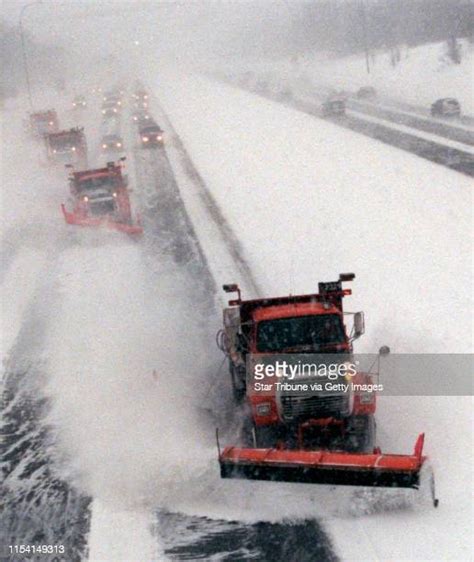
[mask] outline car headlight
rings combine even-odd
[[[76,151],[76,147],[74,146],[70,148],[72,149],[71,150],[74,152]]]
[[[259,416],[266,416],[270,414],[271,408],[271,404],[266,402],[264,403],[257,404],[256,409],[256,414]]]
[[[84,202],[88,202],[89,200],[90,199],[86,196],[84,196],[83,199]]]
[[[53,121],[50,121],[49,124],[51,126],[54,124]]]
[[[160,135],[159,135],[155,138],[159,141],[162,141],[163,139],[164,138]]]
[[[106,110],[102,110],[102,114],[105,114],[106,112]]]
[[[102,144],[102,148],[105,149],[107,148],[107,144]]]
[[[115,191],[113,194],[114,199],[115,198],[117,197],[117,193]]]
[[[122,143],[119,142],[117,143],[116,144],[117,147],[122,147]]]
[[[57,152],[57,150],[55,149],[53,149],[53,153],[56,154]]]
[[[142,137],[142,141],[144,142],[148,142],[149,140],[149,138],[145,136],[146,137]]]
[[[113,108],[113,112],[115,112],[116,114],[117,110],[116,108],[115,108]]]

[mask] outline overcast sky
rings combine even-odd
[[[75,52],[90,56],[105,55],[127,56],[133,50],[139,53],[143,50],[156,52],[157,56],[172,56],[177,52],[195,57],[209,53],[237,54],[243,46],[252,47],[251,43],[262,37],[259,29],[267,29],[278,38],[278,34],[288,28],[294,5],[286,0],[269,0],[232,2],[199,0],[170,2],[162,0],[45,0],[29,7],[24,12],[24,29],[41,40],[60,45],[66,45]],[[2,7],[3,16],[11,25],[16,25],[23,5],[31,4],[31,0],[4,0]]]

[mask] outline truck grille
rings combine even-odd
[[[349,400],[347,394],[313,395],[293,395],[280,395],[281,410],[281,414],[284,420],[289,421],[303,418],[307,418],[338,417],[349,415]]]

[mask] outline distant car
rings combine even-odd
[[[124,147],[122,138],[119,135],[114,134],[110,135],[106,135],[102,137],[101,144],[101,148],[103,152],[119,152],[124,150],[123,145]]]
[[[122,95],[120,90],[116,89],[112,90],[110,90],[105,92],[103,95],[103,101],[106,102],[113,101],[117,103],[121,101],[121,97]]]
[[[87,106],[87,102],[85,97],[81,95],[77,95],[79,96],[75,96],[72,103],[73,107],[74,108],[78,109],[83,108]]]
[[[147,109],[149,105],[149,95],[145,89],[139,89],[133,93],[132,97],[133,107],[138,110],[143,109]]]
[[[133,94],[133,99],[139,101],[148,100],[148,96],[149,98],[147,91],[143,89],[137,89]]]
[[[102,114],[106,117],[116,116],[119,112],[120,111],[120,107],[113,101],[107,101],[102,104]]]
[[[340,97],[331,97],[322,103],[321,108],[321,112],[323,116],[332,116],[345,115],[346,107],[346,103],[344,98]]]
[[[365,86],[360,88],[359,89],[356,94],[356,97],[360,99],[364,99],[368,100],[377,98],[377,94],[376,89],[370,86]]]
[[[431,106],[431,116],[459,116],[461,112],[461,107],[459,102],[454,98],[442,98],[435,101]]]
[[[159,126],[159,125],[152,121],[153,122],[143,122],[140,124],[139,131],[140,138],[143,148],[151,148],[164,145],[164,135],[163,131]]]
[[[146,110],[142,108],[143,109],[137,109],[132,112],[132,119],[135,123],[139,123],[143,121],[147,121],[151,120],[151,116],[150,115]]]

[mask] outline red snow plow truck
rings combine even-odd
[[[71,129],[54,133],[46,134],[45,141],[48,161],[53,163],[64,164],[69,164],[83,168],[87,167],[87,146],[83,128],[76,127]]]
[[[73,203],[73,211],[68,211],[65,205],[60,206],[67,224],[96,227],[104,226],[108,228],[124,232],[131,235],[141,235],[143,231],[141,225],[133,222],[132,217],[127,179],[122,173],[122,163],[108,162],[106,167],[98,169],[82,171],[73,171],[69,177],[70,187]]]
[[[319,293],[242,301],[239,285],[223,285],[224,291],[238,294],[224,310],[224,327],[218,334],[218,346],[228,357],[236,409],[244,413],[241,446],[228,446],[221,450],[217,436],[221,477],[305,483],[380,487],[419,488],[421,472],[427,458],[423,454],[424,434],[418,437],[412,455],[384,454],[375,444],[375,419],[376,398],[375,393],[353,389],[368,389],[375,375],[370,369],[361,373],[353,356],[352,342],[364,333],[364,319],[362,311],[352,314],[352,327],[349,334],[345,323],[346,313],[343,309],[343,298],[352,292],[341,284],[354,280],[355,274],[340,274],[338,281],[319,283]],[[291,369],[301,365],[302,358],[325,364],[316,385],[312,376],[317,373],[305,371],[298,378],[288,379],[282,359],[290,360]],[[331,363],[335,363],[343,385],[326,375],[331,372]],[[434,477],[429,471],[430,494],[435,506]],[[389,348],[383,347],[379,356],[389,353]]]

